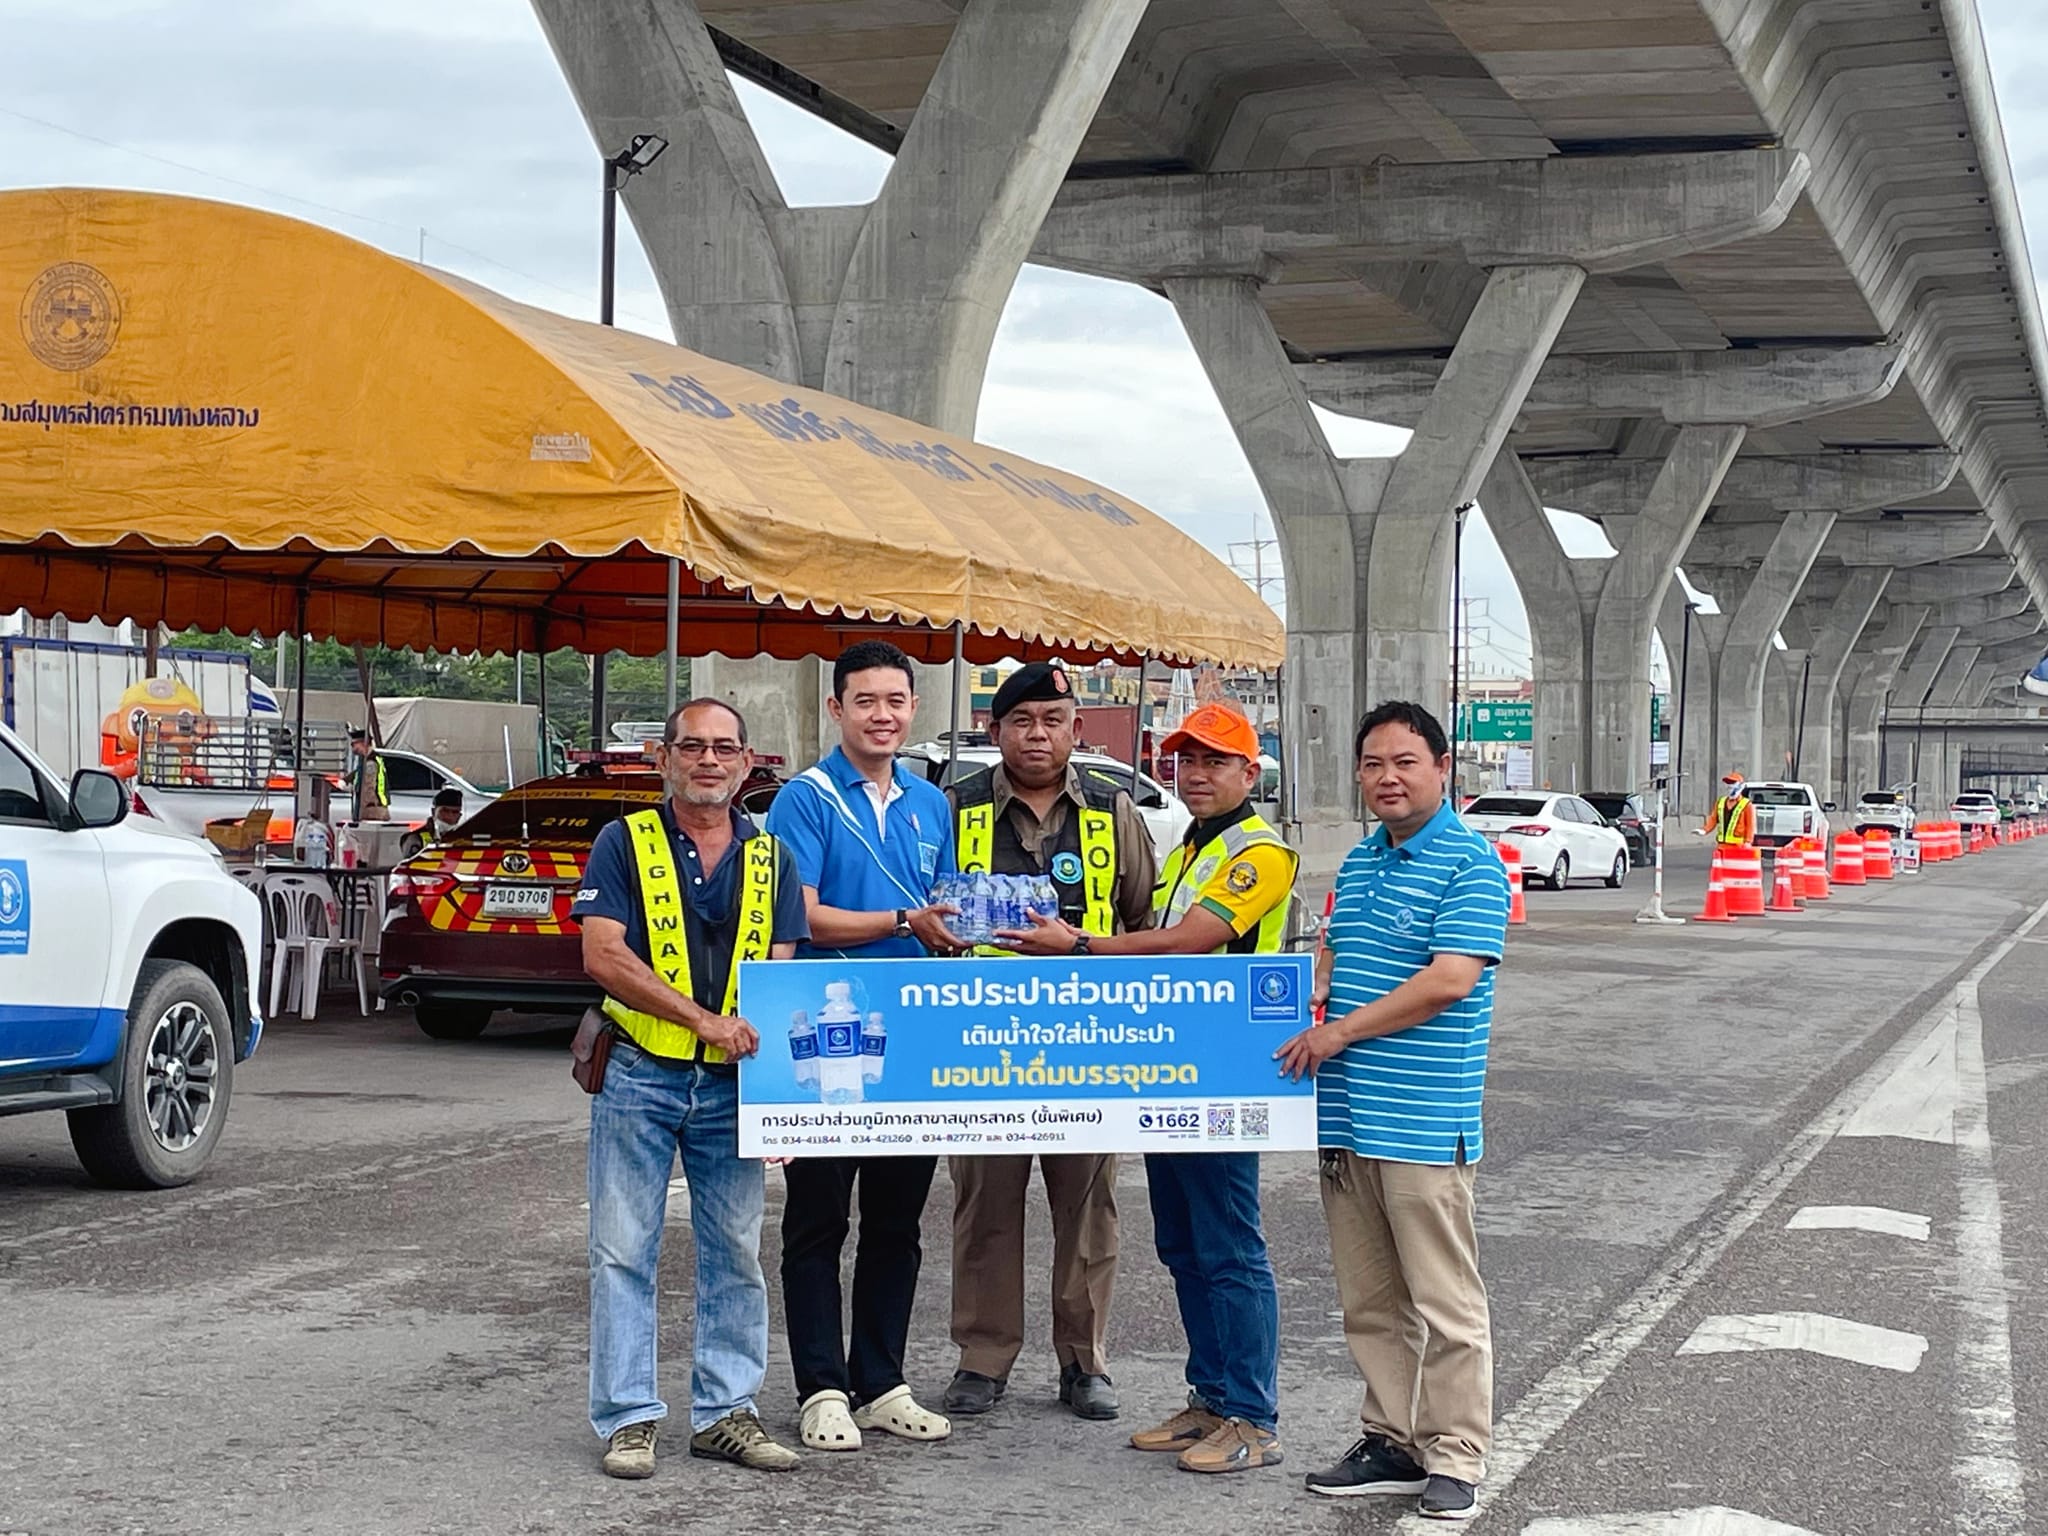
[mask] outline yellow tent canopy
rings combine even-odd
[[[18,323],[0,322],[0,608],[451,650],[664,650],[667,556],[684,564],[679,647],[684,654],[832,654],[854,630],[885,629],[923,660],[948,658],[957,621],[972,659],[1056,652],[1275,666],[1284,652],[1281,624],[1227,567],[1146,508],[1064,472],[636,335],[563,318],[303,223],[255,210],[172,196],[69,189],[0,193],[0,292]]]

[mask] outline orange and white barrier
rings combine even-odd
[[[1803,867],[1803,853],[1793,844],[1780,849],[1772,861],[1773,869],[1772,895],[1767,910],[1772,913],[1792,913],[1805,910],[1796,893],[1794,875],[1795,866]]]
[[[1508,921],[1510,925],[1522,925],[1527,923],[1524,893],[1524,880],[1521,856],[1517,847],[1505,844],[1496,844],[1497,850],[1505,868],[1510,890],[1510,901]]]
[[[1872,828],[1864,834],[1863,872],[1866,880],[1890,880],[1894,878],[1894,866],[1890,835],[1886,829]]]
[[[1764,915],[1766,911],[1762,852],[1753,846],[1732,845],[1727,848],[1723,879],[1729,914],[1736,917]]]
[[[1853,833],[1841,833],[1835,839],[1833,867],[1829,873],[1833,884],[1857,886],[1865,883],[1863,840]]]
[[[1708,885],[1703,909],[1694,920],[1702,922],[1732,922],[1733,918],[1729,910],[1726,890],[1723,882],[1726,868],[1726,845],[1716,844],[1710,861]]]
[[[1824,850],[1817,839],[1801,838],[1797,843],[1801,857],[1799,895],[1809,902],[1829,900],[1830,892]]]

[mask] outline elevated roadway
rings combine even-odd
[[[1529,605],[1539,692],[1538,778],[1619,787],[1647,777],[1650,636],[1681,649],[1671,578],[1680,563],[1717,597],[1724,621],[1699,646],[1687,735],[1702,754],[1762,774],[1798,766],[1834,793],[1855,793],[1879,771],[1867,716],[1930,633],[1979,651],[2027,639],[1946,605],[2006,593],[2036,617],[2048,607],[2043,334],[1974,0],[827,0],[534,0],[600,145],[653,128],[679,146],[626,194],[684,342],[953,429],[971,421],[996,316],[1025,258],[1144,283],[1174,301],[1267,495],[1287,562],[1292,636],[1287,697],[1308,844],[1341,843],[1356,811],[1340,744],[1365,703],[1394,694],[1444,702],[1452,508],[1483,500]],[[790,210],[773,184],[720,65],[762,83],[897,156],[880,198],[864,208]],[[1401,459],[1371,463],[1334,456],[1308,408],[1310,400],[1416,429]],[[1599,518],[1618,553],[1610,562],[1567,559],[1540,510],[1545,503]]]

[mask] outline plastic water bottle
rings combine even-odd
[[[799,1009],[793,1012],[789,1033],[789,1045],[797,1084],[800,1088],[816,1090],[819,1082],[819,1043],[817,1031],[811,1024],[807,1011]]]
[[[960,904],[962,909],[960,936],[971,943],[984,944],[988,942],[991,934],[995,889],[993,879],[986,873],[977,873],[968,887]]]
[[[990,920],[991,933],[1016,930],[1026,927],[1024,892],[1020,878],[1009,873],[993,876],[995,888]]]
[[[849,982],[839,981],[827,985],[825,1004],[817,1019],[818,1059],[818,1082],[821,1101],[827,1105],[853,1105],[863,1101],[862,1020],[851,1000]]]
[[[1049,874],[1041,874],[1033,880],[1029,904],[1030,911],[1049,920],[1056,919],[1060,916],[1060,901],[1057,886]]]
[[[869,1085],[878,1084],[882,1078],[886,1045],[886,1030],[881,1012],[870,1012],[861,1034],[861,1075],[863,1083]]]

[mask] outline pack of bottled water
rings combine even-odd
[[[1050,919],[1059,916],[1060,901],[1057,889],[1049,874],[997,874],[981,872],[940,876],[932,893],[935,902],[956,906],[959,915],[948,920],[951,931],[970,944],[985,945],[996,943],[995,934],[1002,931],[1029,931],[1033,912]]]

